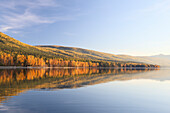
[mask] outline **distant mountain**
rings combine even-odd
[[[170,59],[170,55],[158,54],[160,55],[155,55],[150,57],[161,58]]]
[[[73,47],[68,47],[53,45],[46,45],[32,46],[21,42],[5,34],[0,32],[0,53],[17,54],[30,55],[34,55],[35,57],[52,58],[60,58],[75,59],[80,60],[78,59],[85,60],[96,60],[107,61],[126,62],[139,62],[143,63],[156,64],[166,66],[170,66],[170,60],[168,59],[153,57],[138,57],[126,55],[118,55],[100,52],[92,50],[85,49]]]
[[[166,66],[170,66],[170,59],[164,58],[152,57],[148,56],[144,56],[142,57],[138,57],[141,59],[136,61],[142,61],[146,63],[157,64],[157,65]]]

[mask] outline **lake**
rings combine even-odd
[[[73,68],[68,69],[38,68],[33,69],[0,69],[0,113],[170,113],[170,69],[116,69],[106,68],[101,69],[93,68]]]

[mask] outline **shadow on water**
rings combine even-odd
[[[85,68],[81,68],[75,69],[77,68],[69,69],[55,69],[49,68],[51,69],[1,69],[0,72],[0,103],[4,101],[4,100],[8,100],[11,96],[15,96],[21,93],[31,89],[42,90],[53,90],[69,88],[75,88],[82,87],[88,85],[92,85],[96,84],[105,83],[112,81],[121,80],[128,80],[140,78],[142,76],[138,75],[139,73],[150,72],[154,70],[159,70],[157,69],[107,69]]]

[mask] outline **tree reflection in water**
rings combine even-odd
[[[135,75],[135,73],[147,72],[148,71],[156,70],[159,68],[149,69],[128,69],[124,68],[118,69],[107,69],[87,68],[79,68],[61,69],[57,69],[49,68],[51,69],[46,69],[40,68],[42,69],[4,69],[0,70],[0,103],[5,100],[7,100],[11,96],[15,96],[21,93],[30,89],[56,89],[73,88],[82,87],[85,85],[92,85],[101,83],[105,83],[110,81],[119,80],[128,80],[136,78],[138,78],[139,77]],[[135,76],[133,76],[133,72],[134,73]],[[129,75],[126,74],[131,74]]]

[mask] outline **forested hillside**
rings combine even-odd
[[[123,57],[116,55],[89,50],[85,49],[69,47],[57,46],[32,46],[21,42],[15,39],[0,32],[0,65],[3,66],[39,66],[68,67],[159,67],[156,65],[154,65],[143,63],[128,61],[123,60]]]

